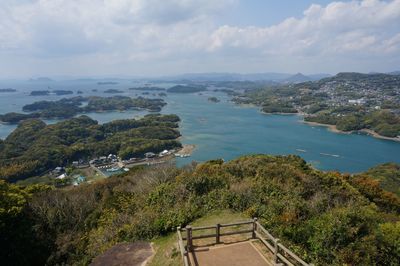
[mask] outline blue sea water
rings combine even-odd
[[[182,142],[188,144],[195,144],[196,148],[191,157],[178,159],[178,166],[194,161],[203,161],[219,158],[230,160],[245,154],[298,154],[315,167],[322,170],[335,170],[352,173],[363,171],[377,164],[388,162],[395,162],[400,163],[400,142],[377,139],[367,135],[351,134],[340,134],[331,132],[325,127],[312,126],[302,123],[302,117],[295,115],[268,115],[260,113],[258,108],[238,106],[229,101],[229,97],[224,94],[209,91],[199,94],[169,94],[165,99],[168,104],[161,112],[167,114],[173,113],[180,116],[182,120],[181,124]],[[0,88],[14,88],[19,91],[12,93],[0,93],[0,114],[13,111],[21,112],[22,106],[40,100],[53,100],[72,96],[29,96],[30,90],[47,89],[66,89],[74,91],[80,90],[84,92],[83,96],[92,95],[111,96],[102,92],[110,88],[123,90],[125,95],[134,97],[142,95],[140,91],[128,91],[128,87],[140,86],[126,80],[116,85],[97,85],[96,81],[30,82],[4,82],[0,82]],[[87,115],[102,123],[117,119],[123,119],[143,116],[147,112],[141,111],[128,111],[126,112],[91,113]],[[0,138],[4,138],[14,129],[16,125],[0,125]],[[212,95],[222,99],[220,103],[209,102],[207,98]],[[157,97],[151,94],[142,96]],[[52,124],[57,121],[45,121]],[[98,89],[97,93],[91,90]]]

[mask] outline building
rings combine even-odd
[[[145,152],[145,157],[148,158],[153,158],[157,155],[155,153],[151,152],[147,152],[146,154]]]

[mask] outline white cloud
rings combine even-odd
[[[345,2],[334,2],[324,7],[313,5],[304,12],[304,16],[298,19],[289,18],[277,25],[263,28],[257,27],[248,27],[242,28],[231,26],[223,26],[217,29],[212,35],[210,44],[208,48],[211,52],[227,48],[256,49],[266,54],[310,56],[344,53],[374,53],[379,54],[396,52],[398,43],[396,37],[400,32],[400,0],[396,0],[389,2],[373,0]]]
[[[32,65],[31,74],[36,71],[78,74],[82,72],[94,74],[116,73],[117,69],[122,74],[158,74],[151,71],[156,70],[164,73],[192,71],[240,71],[244,72],[259,71],[340,71],[343,65],[356,68],[360,70],[387,67],[396,68],[400,58],[400,0],[385,1],[381,0],[371,0],[344,2],[333,2],[326,6],[312,5],[298,18],[288,18],[280,23],[266,27],[226,25],[221,25],[219,15],[240,0],[38,0],[0,0],[0,73],[6,73],[10,75],[18,69],[24,69],[30,74],[25,65],[21,68],[25,61]]]

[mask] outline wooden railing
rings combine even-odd
[[[273,255],[273,261],[275,265],[283,265],[294,266],[298,265],[307,266],[312,266],[312,264],[308,264],[287,248],[282,244],[280,242],[278,238],[274,238],[258,221],[256,217],[253,220],[226,224],[218,224],[210,226],[192,227],[187,225],[185,228],[177,227],[178,240],[178,244],[183,261],[183,266],[190,266],[189,259],[189,252],[193,251],[193,240],[209,238],[215,238],[215,244],[221,243],[221,237],[226,236],[250,233],[253,239],[259,239]],[[251,225],[251,229],[239,230],[222,233],[220,228],[243,226],[246,225]],[[203,230],[211,230],[215,228],[215,233],[194,236],[192,232]],[[183,232],[185,236],[181,236]]]

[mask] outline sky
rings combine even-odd
[[[46,76],[127,76],[131,77],[172,75],[184,73],[217,72],[261,73],[265,72],[306,73],[334,73],[346,71],[367,72],[385,72],[400,70],[400,0],[363,0],[345,1],[309,0],[127,0],[0,0],[0,78],[12,78]]]

